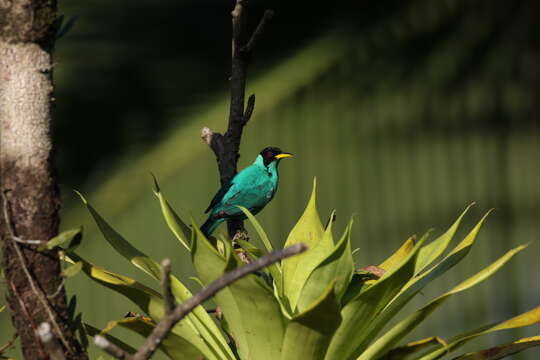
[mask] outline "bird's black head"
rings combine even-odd
[[[284,152],[280,149],[276,147],[267,147],[261,151],[260,154],[262,156],[264,163],[265,166],[268,166],[271,162],[275,160],[279,161],[280,159],[293,156],[292,154],[285,152]]]

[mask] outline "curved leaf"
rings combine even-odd
[[[513,355],[529,348],[533,347],[540,346],[540,335],[534,336],[520,339],[507,344],[502,345],[479,351],[462,355],[458,357],[454,358],[454,360],[496,360],[504,358],[508,356]]]
[[[413,250],[416,236],[411,236],[406,240],[398,250],[380,264],[378,267],[383,269],[387,271],[391,269],[397,265]]]
[[[113,290],[125,296],[138,306],[142,311],[150,316],[153,320],[158,321],[164,316],[164,306],[162,296],[152,289],[128,277],[115,273],[94,265],[88,262],[72,252],[69,256],[73,262],[82,262],[83,266],[82,271],[89,277],[100,284]],[[209,359],[219,359],[208,347],[198,334],[197,335],[187,321],[183,320],[173,328],[173,333],[179,336],[185,340],[185,351],[190,353],[197,352]]]
[[[417,359],[421,360],[433,360],[438,359],[447,354],[448,351],[452,351],[477,337],[497,331],[505,330],[522,327],[533,325],[540,322],[540,307],[536,307],[536,308],[505,321],[491,325],[484,326],[457,336],[449,340],[446,348],[438,349]]]
[[[330,237],[324,237],[325,232],[316,208],[316,179],[314,179],[311,197],[303,214],[292,230],[287,239],[284,247],[287,247],[302,242],[308,246],[308,250],[302,254],[286,259],[282,262],[284,291],[285,296],[287,296],[290,308],[295,309],[301,292],[310,274],[315,268],[334,248],[334,244]]]
[[[411,332],[416,327],[428,316],[444,302],[453,295],[468,289],[488,278],[501,268],[505,264],[516,254],[524,249],[527,246],[521,246],[509,251],[496,261],[473,276],[469,278],[453,288],[449,291],[435,299],[421,309],[410,315],[397,324],[383,335],[360,356],[357,360],[367,360],[376,359],[387,352],[405,336]]]
[[[482,218],[458,245],[442,260],[436,265],[416,277],[412,278],[377,318],[376,320],[371,323],[365,332],[365,341],[363,347],[372,342],[379,332],[409,301],[429,283],[450,269],[464,258],[469,252],[476,239],[479,232],[485,220],[490,212],[487,212]]]
[[[442,235],[422,248],[419,253],[417,262],[416,273],[418,273],[424,269],[428,266],[440,256],[441,256],[448,246],[456,232],[464,216],[468,211],[474,204],[473,202],[464,210],[458,218],[448,230]]]
[[[387,272],[377,281],[347,303],[341,312],[343,318],[342,322],[330,344],[329,350],[325,359],[330,360],[344,360],[356,358],[363,350],[366,345],[366,335],[365,331],[385,307],[411,278],[414,274],[416,260],[419,250],[424,243],[420,240],[413,250],[401,263],[392,270]]]
[[[155,176],[151,173],[154,183],[155,187],[154,192],[159,201],[161,210],[167,225],[181,244],[190,252],[190,247],[188,242],[191,237],[191,230],[181,219],[170,205],[166,199],[161,191],[157,180]]]
[[[335,331],[341,322],[340,307],[334,291],[335,282],[330,282],[330,284],[319,299],[308,309],[293,318],[289,323],[286,330],[283,344],[281,360],[294,360],[298,359],[307,360],[321,360],[325,357],[328,346]]]
[[[330,283],[335,282],[335,291],[337,300],[339,303],[351,279],[354,269],[354,267],[351,250],[350,239],[352,224],[352,219],[351,219],[342,237],[331,253],[317,265],[310,275],[305,284],[298,302],[298,311],[304,311],[308,308],[312,307],[313,303],[320,298],[321,294],[324,294]]]
[[[158,281],[161,280],[161,265],[133,246],[126,240],[103,219],[100,215],[86,200],[80,193],[78,193],[90,212],[107,241],[112,245],[114,249],[134,265]],[[187,315],[186,320],[193,328],[199,336],[201,336],[213,352],[227,359],[233,359],[234,356],[221,332],[213,320],[202,306],[197,306],[191,313]],[[171,288],[174,295],[180,303],[192,297],[192,293],[188,289],[177,277],[171,275]]]

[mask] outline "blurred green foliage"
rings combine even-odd
[[[240,168],[249,164],[262,146],[277,145],[297,154],[293,162],[283,165],[279,192],[273,202],[257,217],[273,240],[283,243],[305,200],[304,190],[315,175],[321,184],[320,207],[324,216],[337,205],[337,227],[346,226],[342,214],[356,214],[353,248],[362,245],[354,257],[358,264],[373,265],[404,240],[403,236],[425,230],[426,223],[442,228],[463,205],[476,200],[481,213],[494,206],[495,211],[478,247],[476,263],[462,262],[455,274],[442,277],[449,286],[512,246],[539,238],[540,169],[536,155],[540,153],[540,137],[537,100],[540,93],[538,3],[534,1],[442,0],[384,1],[370,2],[345,2],[338,5],[320,2],[255,1],[257,13],[267,6],[276,9],[276,17],[256,51],[247,90],[258,95],[253,118],[245,131]],[[81,188],[128,239],[156,260],[169,253],[178,272],[187,275],[193,271],[184,255],[171,245],[171,235],[164,230],[153,198],[148,170],[157,174],[172,204],[184,214],[192,213],[198,220],[219,183],[213,154],[198,139],[200,128],[208,126],[217,131],[226,128],[230,2],[165,1],[157,3],[149,0],[135,2],[62,2],[62,13],[80,16],[74,28],[58,43],[56,58],[56,126],[57,160],[65,200],[63,225],[68,229],[84,224],[87,239],[80,248],[94,262],[145,282],[137,273],[117,262],[70,189]],[[489,318],[504,318],[535,305],[540,289],[529,284],[539,269],[535,253],[538,245],[533,243],[520,262],[511,263],[507,275],[498,274],[498,281],[483,285],[459,302],[448,302],[447,312],[416,333],[416,338],[435,333],[443,337],[465,327],[470,322],[480,323]],[[68,284],[70,290],[81,294],[79,304],[83,312],[100,312],[95,324],[102,327],[108,319],[120,317],[132,307],[128,302],[96,291],[89,283]],[[426,289],[426,297],[442,291],[437,287]],[[9,331],[1,330],[0,343],[9,337]],[[3,311],[0,318],[6,324],[8,316]]]

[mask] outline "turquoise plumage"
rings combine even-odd
[[[215,195],[205,213],[211,212],[208,218],[201,228],[202,232],[207,236],[211,235],[220,224],[229,219],[245,219],[246,217],[242,211],[236,206],[240,205],[248,209],[251,213],[256,214],[262,210],[273,198],[277,190],[279,181],[278,166],[281,159],[288,157],[292,157],[292,154],[283,152],[278,148],[274,147],[267,147],[261,151],[253,164],[247,167],[240,172],[228,183],[224,185]]]

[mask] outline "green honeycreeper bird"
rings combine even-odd
[[[283,151],[276,147],[267,147],[261,151],[253,164],[245,168],[237,174],[234,177],[230,182],[222,186],[213,198],[205,213],[210,212],[209,216],[205,223],[202,225],[201,230],[207,237],[212,234],[217,227],[223,222],[229,219],[235,219],[242,220],[247,219],[245,215],[237,206],[242,206],[248,209],[252,214],[256,214],[262,210],[273,198],[277,190],[279,177],[278,172],[278,166],[282,158],[292,157],[293,155]]]

